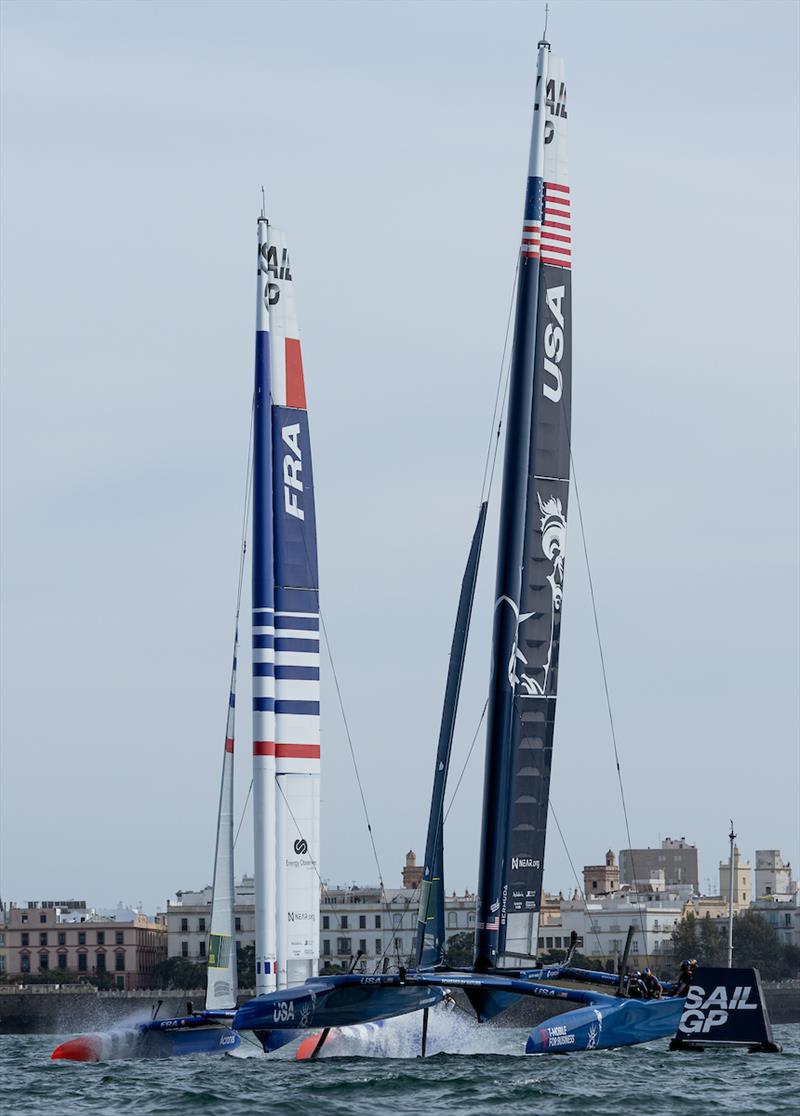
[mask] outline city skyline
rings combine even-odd
[[[0,894],[31,897],[77,890],[112,906],[118,877],[150,908],[173,887],[210,881],[230,663],[253,359],[254,230],[263,182],[270,214],[289,237],[303,340],[317,494],[322,606],[384,878],[409,847],[422,854],[452,623],[485,459],[519,235],[539,8],[523,4],[237,4],[175,5],[12,3],[2,5],[2,542],[3,598]],[[796,6],[759,4],[758,52],[771,63],[758,92],[743,94],[742,75],[753,70],[752,8],[747,4],[555,4],[549,34],[566,65],[574,207],[574,456],[630,821],[622,814],[578,518],[570,523],[545,888],[553,891],[606,851],[685,833],[701,848],[700,879],[714,878],[732,816],[743,848],[769,843],[798,863],[797,460],[797,143]],[[322,877],[377,877],[329,662],[322,665]],[[497,499],[491,509],[454,746],[451,785],[460,777],[487,696]],[[484,740],[480,730],[445,831],[446,888],[476,887]],[[248,716],[239,716],[237,809],[245,807],[250,769]],[[755,237],[742,233],[757,182],[770,185]],[[237,874],[253,865],[251,826],[241,826]],[[246,671],[240,671],[239,709],[251,705]]]

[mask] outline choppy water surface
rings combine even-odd
[[[286,1057],[211,1057],[202,1055],[158,1061],[112,1061],[96,1064],[75,1064],[49,1061],[49,1053],[63,1036],[0,1036],[0,1111],[19,1116],[135,1113],[139,1116],[178,1116],[185,1113],[212,1116],[263,1116],[295,1114],[302,1116],[400,1116],[437,1113],[460,1114],[623,1114],[627,1116],[725,1113],[800,1113],[800,1025],[775,1026],[775,1037],[784,1047],[783,1056],[753,1055],[738,1051],[691,1054],[669,1053],[666,1040],[626,1050],[571,1055],[528,1057],[521,1055],[527,1032],[463,1024],[459,1048],[473,1050],[473,1054],[436,1054],[424,1060],[412,1057],[334,1057],[301,1064]],[[398,1029],[397,1052],[409,1053],[410,1033],[408,1023]]]

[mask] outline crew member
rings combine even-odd
[[[662,986],[659,980],[649,967],[645,967],[642,973],[642,979],[646,992],[646,998],[651,999],[661,998],[663,993]]]
[[[647,998],[646,989],[645,985],[642,979],[641,971],[637,970],[628,978],[627,992],[629,998],[643,999]]]
[[[688,994],[692,979],[693,972],[692,967],[692,962],[688,959],[681,962],[679,973],[675,984],[674,995],[684,997]]]

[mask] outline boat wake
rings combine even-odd
[[[337,1028],[331,1032],[316,1058],[357,1057],[406,1059],[419,1057],[421,1052],[423,1012],[419,1011],[380,1022]],[[519,1032],[478,1023],[476,1019],[459,1011],[444,1007],[430,1010],[427,1037],[427,1056],[438,1054],[469,1055],[524,1055],[524,1037],[521,1042]],[[304,1039],[297,1049],[295,1058],[307,1061],[320,1039],[318,1033]]]

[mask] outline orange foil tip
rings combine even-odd
[[[58,1046],[51,1055],[51,1059],[58,1060],[69,1060],[83,1062],[96,1062],[100,1060],[102,1051],[102,1041],[99,1035],[88,1035],[79,1037],[68,1041]]]

